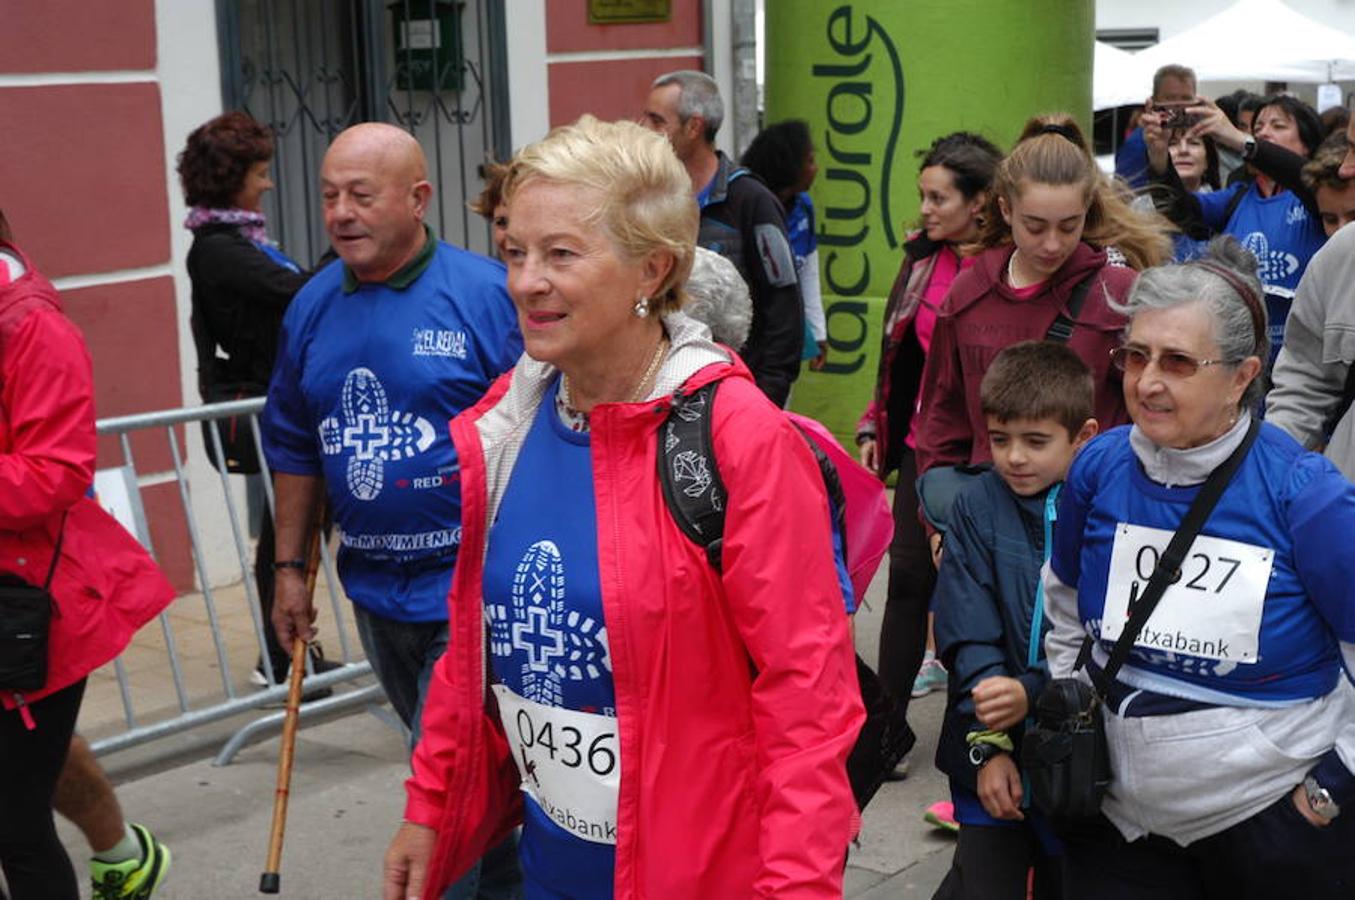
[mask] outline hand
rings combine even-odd
[[[933,565],[938,571],[941,564],[942,556],[943,533],[937,532],[929,536],[929,541]]]
[[[878,470],[878,442],[873,438],[868,438],[859,442],[858,449],[859,458],[862,466],[874,472]]]
[[[1291,799],[1300,814],[1312,825],[1319,828],[1326,827],[1331,824],[1330,820],[1325,819],[1315,813],[1309,803],[1307,793],[1302,784],[1298,784],[1291,795]]]
[[[306,575],[295,569],[280,569],[275,572],[275,589],[274,604],[271,617],[274,630],[284,651],[290,652],[294,637],[298,636],[308,642],[315,638],[316,630],[313,625],[317,612],[306,590]]]
[[[826,350],[827,346],[825,341],[817,341],[818,354],[809,361],[809,368],[813,371],[821,371],[826,363]]]
[[[993,676],[982,680],[973,688],[972,695],[978,720],[985,728],[995,731],[1006,731],[1024,720],[1029,710],[1029,702],[1024,686],[1016,679],[1003,676]]]
[[[1187,108],[1187,113],[1198,116],[1198,121],[1185,132],[1186,137],[1210,136],[1219,144],[1235,151],[1241,151],[1245,142],[1250,136],[1234,126],[1223,111],[1209,98],[1197,97],[1193,105]]]
[[[407,822],[402,825],[389,846],[383,862],[383,900],[418,900],[422,895],[427,869],[435,848],[437,833],[433,828]]]
[[[1023,797],[1020,774],[1010,754],[1004,752],[994,757],[979,770],[977,784],[979,797],[984,808],[990,815],[997,819],[1019,821],[1025,818],[1019,807]]]
[[[1166,171],[1169,161],[1169,140],[1167,132],[1161,127],[1165,113],[1153,110],[1151,98],[1146,105],[1145,111],[1139,118],[1146,146],[1149,165],[1153,173],[1160,175]]]

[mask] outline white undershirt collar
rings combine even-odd
[[[1201,446],[1185,449],[1158,447],[1135,425],[1131,428],[1129,439],[1132,448],[1149,479],[1169,487],[1185,486],[1203,483],[1212,471],[1225,461],[1243,439],[1251,420],[1251,413],[1244,411],[1230,429],[1214,440]]]

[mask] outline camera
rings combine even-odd
[[[1174,102],[1172,103],[1160,103],[1154,104],[1153,110],[1163,112],[1161,127],[1165,130],[1179,130],[1189,128],[1200,120],[1200,115],[1188,113],[1187,109],[1194,105],[1193,102]]]

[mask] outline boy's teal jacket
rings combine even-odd
[[[977,476],[957,494],[950,514],[941,567],[933,597],[934,626],[937,654],[950,673],[947,708],[936,756],[937,767],[971,791],[976,791],[976,771],[968,760],[967,733],[984,728],[976,720],[970,690],[983,679],[993,676],[1015,677],[1024,685],[1031,710],[1047,679],[1042,641],[1048,622],[1042,624],[1036,666],[1027,664],[1039,576],[1044,558],[1044,513],[1048,491],[1025,498],[1014,494],[994,469]],[[1008,731],[1019,750],[1022,727],[1018,726]]]

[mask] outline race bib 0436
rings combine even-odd
[[[1135,642],[1136,647],[1244,664],[1257,663],[1260,622],[1274,558],[1273,549],[1202,535],[1196,537],[1182,566],[1166,590]],[[1101,636],[1106,641],[1117,640],[1174,532],[1121,523],[1116,528],[1103,612]]]
[[[578,837],[596,843],[616,845],[617,796],[620,778],[620,759],[616,718],[546,705],[524,698],[500,683],[493,686],[498,701],[501,720],[522,778],[522,788],[559,827]]]

